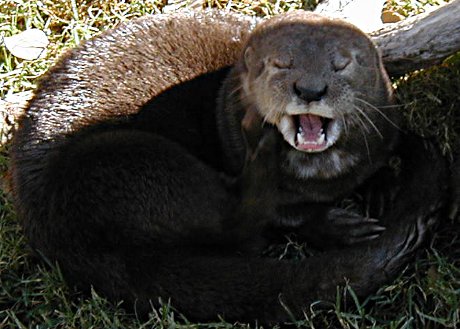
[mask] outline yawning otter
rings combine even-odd
[[[69,53],[43,80],[20,123],[12,152],[12,173],[16,207],[31,246],[52,261],[58,261],[66,280],[84,291],[92,287],[112,300],[124,300],[144,314],[163,297],[191,319],[209,320],[222,316],[228,320],[278,322],[290,319],[287,307],[294,316],[302,316],[302,310],[316,300],[335,300],[337,286],[348,281],[358,296],[365,296],[396,275],[422,241],[426,231],[437,214],[444,190],[444,163],[432,147],[426,149],[421,140],[398,132],[399,115],[392,105],[391,88],[375,47],[363,33],[346,23],[303,12],[294,12],[265,21],[252,32],[235,67],[229,72],[221,67],[233,63],[251,24],[228,14],[203,14],[145,18],[103,34]],[[299,261],[279,261],[257,255],[273,236],[292,231],[327,252]],[[343,209],[336,204],[359,189],[367,198],[368,215]],[[398,167],[388,165],[393,157],[400,160]],[[219,84],[226,80],[219,94]]]

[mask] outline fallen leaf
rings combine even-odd
[[[383,23],[393,23],[398,22],[404,19],[404,16],[394,11],[388,10],[386,10],[382,12],[382,14],[381,18]]]
[[[15,56],[22,59],[29,60],[34,60],[38,58],[43,55],[47,46],[49,42],[48,38],[44,32],[38,29],[29,29],[17,34],[10,37],[5,37],[4,42],[7,49]]]

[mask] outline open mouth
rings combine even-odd
[[[336,119],[325,117],[318,115],[308,113],[310,114],[288,115],[284,115],[279,122],[278,127],[284,138],[289,144],[298,150],[312,153],[324,151],[334,144],[338,139],[340,132],[339,126]]]

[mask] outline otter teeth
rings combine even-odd
[[[317,139],[314,141],[310,139],[305,138],[305,134],[301,126],[299,126],[297,134],[297,144],[304,144],[308,143],[317,144],[322,144],[325,142],[326,138],[326,136],[323,128],[321,128],[317,135]]]
[[[298,121],[300,120],[298,116],[284,115],[277,124],[278,129],[281,133],[286,141],[294,148],[302,152],[313,153],[322,152],[334,144],[338,137],[339,133],[338,126],[336,120],[329,119],[329,122],[320,127],[319,126],[318,117],[311,117],[303,118],[302,124]]]
[[[307,137],[301,127],[299,127],[299,131],[297,133],[296,138],[297,136],[296,147],[297,147],[307,151],[314,151],[318,149],[318,148],[322,148],[325,144],[326,138],[326,134],[325,134],[323,129],[320,130],[317,135],[315,141],[311,136]]]
[[[278,129],[282,134],[284,138],[291,146],[295,147],[296,131],[295,124],[293,119],[292,116],[288,115],[284,115],[281,119],[278,125]]]

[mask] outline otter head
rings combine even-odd
[[[398,119],[393,108],[389,106],[392,102],[392,92],[388,78],[384,70],[378,53],[370,39],[361,31],[347,23],[302,11],[298,11],[272,18],[257,27],[245,45],[240,63],[240,76],[242,87],[242,99],[248,107],[254,106],[265,121],[276,126],[292,150],[288,158],[300,168],[297,173],[301,176],[317,176],[320,172],[324,176],[335,176],[359,161],[361,157],[372,157],[389,139],[393,126]]]

